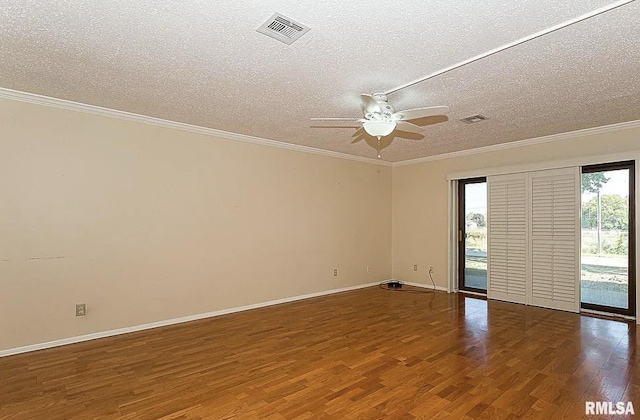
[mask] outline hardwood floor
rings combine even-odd
[[[636,325],[544,309],[442,293],[409,293],[369,288],[130,334],[9,357],[0,358],[0,418],[22,419],[115,418],[138,419],[254,419],[456,418],[582,418],[585,412],[585,401],[633,401],[636,411],[640,409],[639,355]]]

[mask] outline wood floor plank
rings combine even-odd
[[[632,401],[640,411],[640,341],[635,324],[438,292],[432,293],[408,293],[369,288],[118,336],[8,357],[0,358],[0,418],[33,419],[357,419],[583,418],[585,401]]]

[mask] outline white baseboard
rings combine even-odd
[[[280,299],[248,305],[188,316],[121,328],[51,341],[4,350],[0,350],[0,357],[2,357],[60,346],[123,334],[150,329],[197,320],[250,310],[290,302],[348,291],[370,287],[379,285],[378,282],[365,284],[307,294]]]

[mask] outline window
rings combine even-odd
[[[633,161],[587,166],[582,167],[581,184],[581,304],[582,308],[628,315],[635,315],[635,199],[635,166]]]
[[[486,294],[487,286],[487,188],[486,178],[472,178],[458,181],[459,193],[458,222],[459,230],[458,239],[459,282],[458,286],[460,290],[472,291]]]

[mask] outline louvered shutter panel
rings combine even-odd
[[[526,174],[492,176],[488,178],[489,201],[488,208],[488,287],[487,294],[489,298],[504,300],[519,303],[527,303],[527,228],[528,224],[527,215],[527,203]]]
[[[531,187],[531,218],[530,249],[531,291],[530,304],[537,306],[579,312],[579,243],[578,236],[580,232],[579,218],[580,202],[580,181],[578,168],[563,169],[535,172],[530,173]]]

